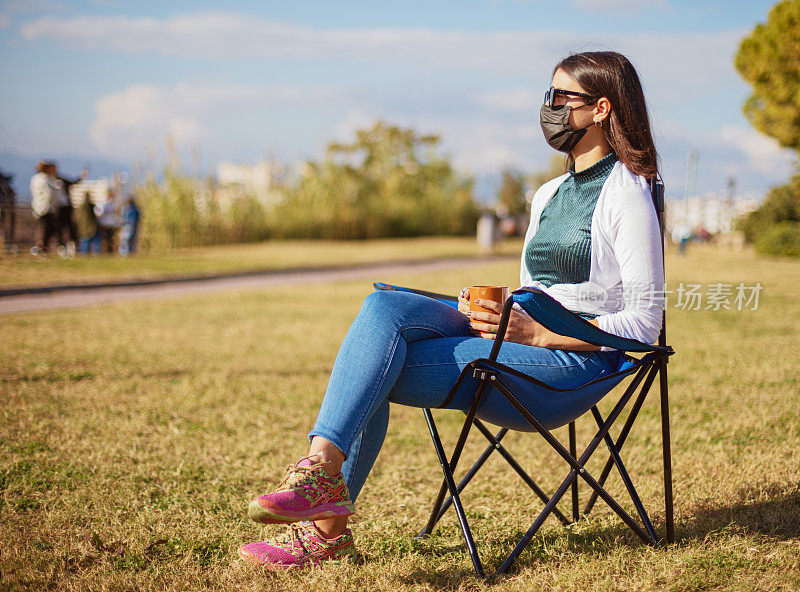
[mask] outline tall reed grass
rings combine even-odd
[[[457,174],[448,160],[434,151],[440,140],[435,136],[422,136],[413,131],[377,122],[371,129],[357,132],[355,142],[348,145],[330,143],[323,160],[308,162],[294,178],[277,182],[261,195],[242,187],[222,186],[210,178],[201,179],[185,173],[175,153],[158,180],[154,172],[146,172],[135,191],[143,213],[141,247],[150,250],[169,250],[182,247],[205,246],[276,239],[365,239],[441,235],[467,235],[474,232],[479,212],[473,193],[473,179]]]

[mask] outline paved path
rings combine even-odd
[[[122,301],[152,299],[193,294],[209,293],[227,290],[278,287],[311,283],[367,278],[371,281],[391,282],[394,275],[411,272],[426,272],[464,267],[504,260],[512,258],[457,258],[411,262],[384,262],[347,268],[316,270],[279,270],[233,277],[216,277],[134,286],[72,288],[68,290],[57,290],[48,292],[5,296],[0,297],[0,314],[12,314],[46,310],[83,307]]]

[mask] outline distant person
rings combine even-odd
[[[542,185],[532,199],[530,223],[521,255],[520,285],[540,289],[603,331],[653,344],[660,332],[664,309],[663,296],[664,282],[660,230],[647,179],[658,176],[656,150],[640,80],[631,63],[619,53],[608,51],[573,54],[556,64],[540,113],[540,124],[547,144],[567,155],[570,171]],[[502,305],[482,299],[475,302],[493,312],[469,312],[468,295],[462,290],[458,310],[433,298],[400,291],[376,291],[367,296],[340,347],[315,424],[309,435],[308,454],[293,466],[277,488],[250,501],[249,516],[262,524],[289,524],[283,537],[241,546],[240,557],[269,569],[307,568],[351,558],[356,553],[348,517],[384,442],[392,404],[466,411],[472,403],[472,396],[447,396],[466,364],[477,358],[487,358],[497,337]],[[553,333],[524,312],[513,308],[498,361],[559,389],[571,388],[616,371],[621,352]],[[297,430],[283,430],[277,435],[262,433],[249,445],[256,451],[278,440],[286,447],[290,437],[306,440]],[[501,426],[503,409],[516,413],[500,396],[482,404],[492,408]],[[381,501],[375,511],[398,512]]]
[[[130,197],[127,201],[122,210],[119,246],[119,254],[124,257],[136,252],[138,233],[138,228],[141,214],[134,198]]]
[[[33,255],[48,254],[50,240],[55,236],[57,228],[56,200],[54,180],[50,173],[50,164],[44,161],[39,161],[36,166],[36,172],[30,180],[30,189],[32,198],[31,205],[32,213],[38,224],[39,237],[31,251]]]
[[[54,180],[57,206],[56,215],[57,232],[59,247],[59,253],[70,257],[74,256],[78,239],[77,229],[74,221],[73,210],[69,196],[71,187],[86,179],[88,175],[88,169],[82,170],[80,178],[72,179],[60,176],[56,163],[50,163],[50,173]]]
[[[79,245],[78,249],[81,254],[86,254],[90,253],[99,254],[100,250],[100,236],[96,213],[91,192],[87,191],[72,191],[70,197],[73,210],[73,219],[76,225],[79,241]]]
[[[477,224],[477,241],[482,253],[491,253],[497,240],[497,232],[498,228],[497,219],[495,213],[485,212],[480,217]]]
[[[99,228],[101,244],[101,251],[108,253],[112,253],[116,251],[116,245],[115,243],[117,230],[119,226],[115,204],[114,193],[110,190],[104,203],[95,207]]]
[[[8,253],[17,248],[14,242],[15,217],[16,211],[16,194],[11,184],[13,176],[0,173],[0,233],[4,248]]]
[[[684,224],[677,224],[673,230],[672,235],[672,241],[678,245],[680,255],[685,257],[689,243],[692,237],[692,232],[688,225]]]

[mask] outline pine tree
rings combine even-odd
[[[800,0],[782,0],[771,9],[766,23],[757,25],[748,37],[742,41],[735,59],[735,65],[740,74],[753,88],[753,93],[746,101],[743,108],[745,115],[756,129],[778,140],[781,146],[800,152]]]

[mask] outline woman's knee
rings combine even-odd
[[[361,309],[359,314],[378,319],[385,319],[403,312],[409,306],[413,306],[412,301],[419,295],[391,290],[375,290],[366,297],[362,303]]]

